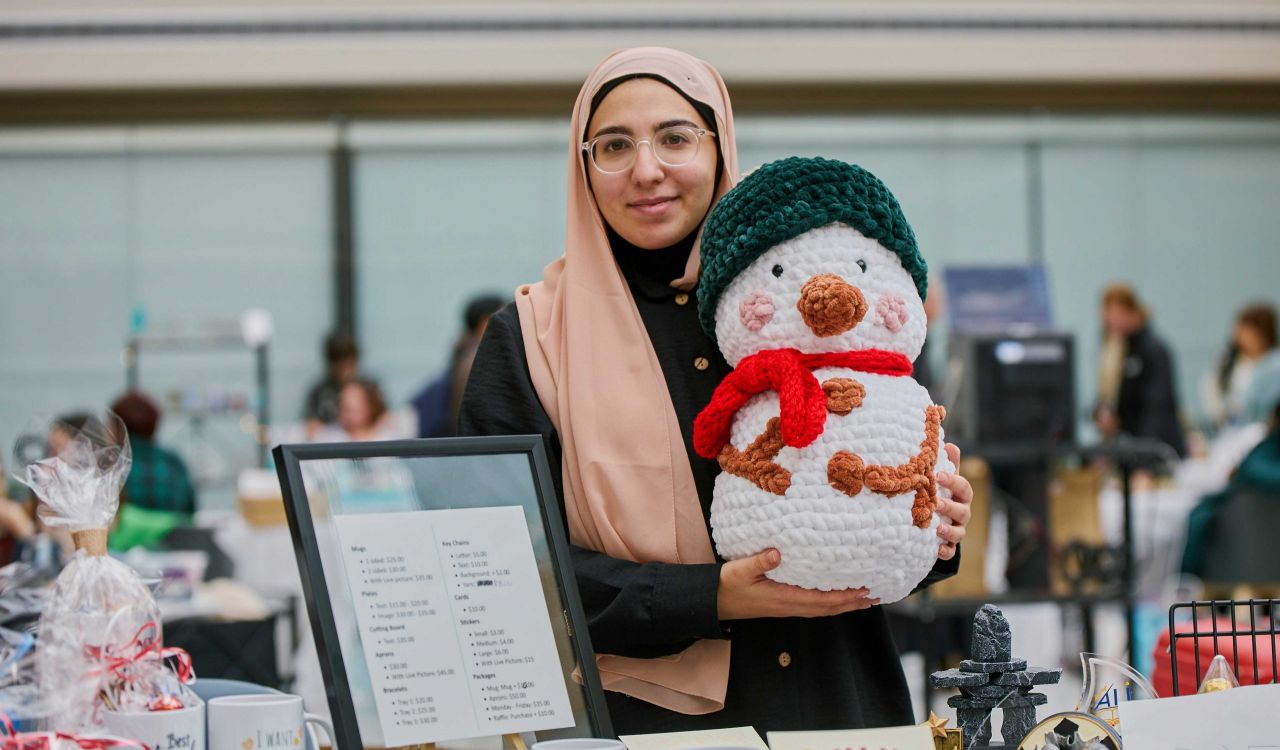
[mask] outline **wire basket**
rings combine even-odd
[[[1280,636],[1280,599],[1243,599],[1194,601],[1174,604],[1169,610],[1169,655],[1174,696],[1196,691],[1213,657],[1221,653],[1232,666],[1236,676],[1242,685],[1276,683],[1280,674],[1277,665]],[[1185,657],[1188,641],[1194,667],[1194,680],[1189,691],[1184,689],[1179,675],[1181,656]],[[1241,643],[1248,645],[1242,672]],[[1182,669],[1185,676],[1187,664],[1182,664]],[[1189,612],[1189,623],[1184,615]]]

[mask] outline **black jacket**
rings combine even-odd
[[[725,709],[699,717],[675,713],[616,692],[606,693],[614,729],[620,734],[717,728],[751,725],[761,732],[887,726],[913,723],[913,714],[901,665],[884,613],[878,608],[827,618],[773,618],[719,623],[715,607],[720,563],[696,565],[630,562],[574,546],[572,558],[593,644],[598,652],[648,658],[675,653],[700,638],[729,638],[733,645]],[[708,519],[717,463],[697,456],[692,447],[692,422],[729,369],[714,344],[698,326],[695,295],[676,292],[666,281],[624,264],[623,268],[666,379],[685,440],[704,514]],[[542,434],[546,440],[557,492],[563,508],[560,442],[530,382],[517,312],[510,304],[492,317],[479,348],[460,410],[460,434]],[[937,565],[925,585],[955,574],[958,558]]]
[[[1186,452],[1184,436],[1179,417],[1172,358],[1168,348],[1147,326],[1128,337],[1126,357],[1123,366],[1123,375],[1117,399],[1116,412],[1120,430],[1135,437],[1155,438],[1171,446],[1182,456]]]

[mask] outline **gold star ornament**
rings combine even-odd
[[[939,717],[931,711],[928,720],[920,726],[927,726],[930,730],[936,750],[962,750],[962,733],[960,728],[947,728],[948,720]]]
[[[923,724],[930,728],[933,737],[938,738],[945,738],[948,720],[939,717],[932,711],[930,711],[929,719]]]

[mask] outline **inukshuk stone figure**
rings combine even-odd
[[[989,746],[992,735],[990,716],[993,709],[1000,708],[1003,713],[1001,735],[1005,745],[1016,746],[1036,724],[1036,707],[1046,703],[1047,696],[1031,691],[1036,685],[1057,684],[1063,670],[1056,668],[1028,667],[1026,660],[1014,658],[1011,651],[1011,631],[1008,621],[998,607],[987,603],[975,614],[970,659],[962,661],[959,668],[936,672],[929,677],[934,688],[958,688],[962,694],[948,699],[948,705],[956,709],[958,725],[962,728],[964,747]]]

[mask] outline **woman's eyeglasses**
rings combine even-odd
[[[652,138],[638,140],[623,134],[606,134],[582,143],[582,149],[589,153],[593,165],[600,173],[613,174],[628,170],[634,165],[640,145],[647,144],[658,161],[667,167],[679,167],[689,163],[697,156],[702,136],[714,137],[716,134],[705,129],[682,126],[673,126],[657,131]]]

